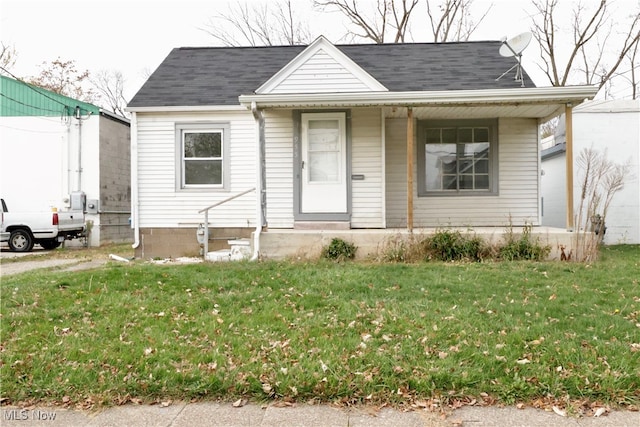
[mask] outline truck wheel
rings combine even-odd
[[[47,240],[42,240],[38,242],[45,250],[51,250],[55,249],[61,245],[61,243],[54,239],[49,239]]]
[[[31,251],[34,245],[34,240],[29,231],[24,229],[13,230],[10,234],[9,245],[11,251],[18,252],[27,252]]]

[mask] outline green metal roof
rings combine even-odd
[[[0,75],[0,116],[4,117],[17,116],[74,116],[77,107],[79,107],[82,115],[90,114],[99,114],[100,108],[94,105],[46,90],[42,88],[24,82]]]

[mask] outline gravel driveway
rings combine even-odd
[[[11,252],[8,248],[3,245],[0,249],[0,277],[21,273],[32,270],[58,267],[63,271],[74,271],[98,267],[108,262],[108,255],[103,255],[93,256],[90,258],[75,257],[67,258],[59,258],[43,257],[51,252],[45,251],[36,246],[32,252],[24,253]],[[13,260],[10,262],[5,262],[8,260]]]
[[[108,260],[94,260],[86,261],[75,259],[47,259],[45,260],[33,260],[8,263],[0,263],[0,277],[5,276],[22,273],[28,271],[39,269],[64,266],[69,266],[60,270],[64,271],[76,271],[98,267],[106,263]]]

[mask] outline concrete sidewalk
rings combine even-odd
[[[338,408],[326,405],[297,404],[287,407],[249,403],[241,407],[233,407],[231,403],[175,403],[168,406],[154,405],[128,405],[106,409],[99,412],[87,412],[55,408],[19,408],[8,406],[0,408],[1,414],[0,423],[3,427],[22,426],[106,427],[110,426],[171,427],[223,426],[228,427],[269,427],[284,426],[307,427],[424,427],[483,427],[487,426],[532,427],[640,427],[640,412],[616,411],[598,417],[584,418],[563,417],[551,412],[529,408],[519,409],[508,407],[466,407],[456,410],[444,417],[437,413],[420,410],[407,412],[386,408],[378,411],[369,407],[349,408]]]

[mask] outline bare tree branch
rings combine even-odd
[[[565,86],[570,73],[572,69],[575,58],[581,50],[584,50],[585,45],[599,32],[603,32],[603,22],[608,19],[606,4],[606,0],[601,0],[596,10],[591,17],[586,27],[581,29],[582,17],[585,12],[582,3],[578,3],[573,12],[573,31],[574,45],[564,70],[561,86]],[[603,56],[600,53],[599,57]]]
[[[286,0],[286,2],[280,3],[276,3],[277,6],[274,15],[281,27],[280,34],[282,34],[287,45],[292,45],[306,43],[311,41],[312,37],[309,29],[307,25],[303,24],[302,20],[297,17],[292,5],[292,0]]]
[[[637,71],[640,66],[636,61],[637,51],[638,53],[638,47],[640,43],[636,43],[634,49],[629,57],[631,64],[630,74],[631,74],[630,82],[632,87],[632,99],[638,99],[640,94],[638,92],[639,86],[636,74]]]
[[[364,33],[359,33],[353,30],[348,30],[349,34],[356,37],[371,40],[376,43],[384,43],[387,21],[388,3],[394,0],[376,0],[376,12],[373,17],[369,16],[364,12],[359,9],[357,0],[313,0],[314,7],[329,11],[337,11],[343,14],[355,27]]]
[[[557,0],[545,0],[545,2],[533,0],[533,4],[538,13],[538,21],[534,15],[532,30],[533,36],[539,44],[544,64],[544,68],[540,66],[541,69],[545,74],[553,86],[561,86],[557,68],[555,48],[555,37],[557,29],[554,24],[553,20],[555,7],[557,6]]]
[[[6,72],[1,70],[11,71],[17,60],[17,54],[15,48],[16,47],[5,45],[3,41],[1,44],[0,59],[0,74],[5,74]]]
[[[533,36],[539,44],[544,65],[539,66],[553,86],[565,86],[578,70],[584,77],[584,84],[597,84],[600,89],[613,77],[624,60],[633,56],[640,41],[640,12],[632,13],[630,22],[612,22],[608,7],[612,0],[600,0],[591,13],[582,2],[577,3],[572,12],[571,28],[573,45],[565,60],[561,59],[556,44],[560,37],[559,30],[554,21],[557,12],[558,0],[531,0],[537,13],[532,17],[532,28]],[[622,41],[613,37],[614,28],[618,30],[616,34],[623,37]]]
[[[121,72],[116,70],[102,70],[90,77],[90,81],[97,90],[102,104],[106,103],[111,111],[124,117],[129,117],[129,113],[125,111],[127,101],[124,96],[125,80]]]
[[[474,0],[443,0],[434,6],[434,2],[427,0],[426,3],[429,21],[434,42],[463,41],[467,41],[485,18],[493,6],[489,6],[476,23],[473,19],[471,8]]]
[[[278,0],[274,2],[258,4],[246,0],[243,2],[239,1],[230,7],[228,11],[220,13],[210,18],[209,23],[201,29],[226,46],[262,46],[285,45],[306,44],[311,41],[310,33],[306,24],[298,17],[293,8],[294,0]]]
[[[405,42],[406,33],[408,32],[409,28],[410,18],[414,9],[418,4],[420,0],[402,0],[402,13],[399,13],[398,9],[392,1],[392,14],[394,18],[396,33],[394,40],[395,43],[401,42]]]

